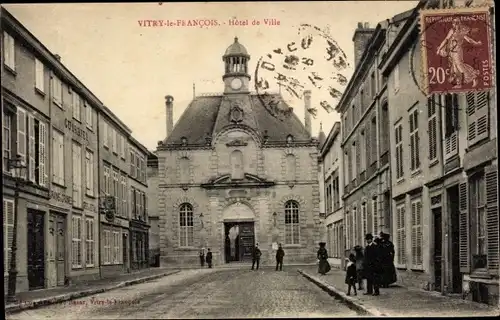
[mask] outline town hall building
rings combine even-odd
[[[214,265],[236,262],[250,261],[252,248],[257,242],[262,253],[261,264],[274,264],[277,244],[282,243],[286,253],[285,262],[315,262],[321,226],[319,207],[318,162],[318,140],[311,136],[311,115],[305,111],[305,124],[292,112],[280,118],[270,113],[263,98],[249,91],[251,87],[248,66],[250,58],[245,47],[235,38],[222,57],[224,63],[223,86],[224,90],[222,94],[194,96],[174,127],[173,122],[173,96],[166,96],[167,138],[159,142],[157,148],[159,171],[158,205],[160,233],[160,266],[183,265],[194,265],[199,263],[199,250],[211,248]],[[311,102],[310,90],[304,93],[305,110],[309,110]],[[279,103],[279,108],[290,110],[278,94],[271,94]]]

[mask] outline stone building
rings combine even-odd
[[[344,256],[345,244],[343,202],[341,197],[343,193],[343,174],[341,140],[341,126],[340,122],[336,122],[321,145],[319,160],[319,176],[320,192],[324,208],[322,208],[325,213],[325,219],[322,226],[326,229],[326,238],[327,248],[330,258],[330,264],[335,267],[340,268],[344,267]]]
[[[310,137],[310,115],[306,112],[306,128],[293,112],[279,119],[272,115],[261,97],[250,92],[250,77],[247,63],[250,58],[244,46],[236,38],[222,57],[224,64],[222,82],[224,93],[217,95],[196,96],[191,102],[173,128],[173,97],[166,96],[167,122],[167,137],[157,148],[160,181],[159,186],[160,241],[161,265],[179,264],[192,265],[198,264],[198,251],[202,248],[210,248],[214,255],[214,264],[250,260],[252,245],[258,243],[263,255],[261,260],[263,264],[274,263],[274,244],[281,242],[286,249],[286,262],[314,262],[320,230],[318,177],[317,168],[318,141]],[[278,95],[272,95],[280,101],[279,108],[289,109]],[[310,106],[311,96],[309,91],[305,96],[305,104]]]
[[[388,103],[390,107],[391,149],[392,184],[394,240],[396,248],[396,261],[400,281],[408,285],[449,294],[461,294],[471,300],[493,304],[498,304],[499,248],[499,227],[497,174],[498,175],[496,128],[497,118],[495,89],[487,92],[425,96],[417,86],[411,75],[410,68],[415,72],[416,80],[420,77],[420,60],[421,48],[418,36],[418,9],[443,4],[422,1],[396,34],[398,41],[393,42],[385,58],[380,64],[381,71],[388,79]]]
[[[148,186],[147,197],[147,208],[150,227],[149,234],[149,239],[148,243],[149,247],[149,257],[152,265],[158,255],[159,257],[160,243],[160,233],[158,205],[158,189],[159,181],[158,162],[158,158],[155,153],[152,152],[148,157],[147,162],[147,182]]]

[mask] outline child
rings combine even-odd
[[[349,261],[346,267],[346,275],[345,282],[348,286],[348,290],[347,295],[350,295],[351,289],[352,287],[354,290],[354,295],[357,295],[356,285],[357,281],[357,275],[356,266],[355,262],[356,262],[355,256],[352,252],[349,256]]]

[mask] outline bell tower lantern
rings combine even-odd
[[[249,93],[249,82],[251,78],[248,72],[248,62],[250,58],[245,47],[241,44],[239,42],[237,37],[234,38],[234,43],[227,48],[222,58],[224,62],[225,70],[223,77],[222,76],[225,86],[224,94],[238,93]]]

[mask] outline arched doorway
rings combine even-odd
[[[225,261],[226,263],[243,261],[250,261],[252,249],[255,243],[254,228],[254,220],[255,216],[251,208],[244,204],[238,202],[227,206],[223,213],[224,233],[224,243]]]

